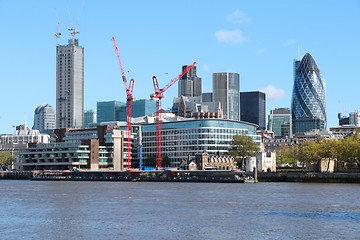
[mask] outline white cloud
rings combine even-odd
[[[242,43],[246,41],[247,41],[247,39],[241,31],[237,29],[233,30],[220,30],[215,33],[216,38],[219,42],[232,43]]]
[[[282,46],[285,47],[287,47],[295,44],[297,42],[293,39],[287,39],[283,44]]]
[[[251,23],[251,19],[250,18],[246,16],[246,14],[241,11],[242,10],[236,9],[233,13],[229,14],[226,18],[229,22],[231,22],[235,24],[250,23]]]
[[[272,100],[277,100],[282,98],[286,95],[285,94],[284,90],[280,89],[278,89],[275,87],[271,85],[269,85],[264,88],[260,89],[260,91],[265,93],[266,95],[266,99],[271,101]]]

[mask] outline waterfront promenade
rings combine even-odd
[[[11,179],[34,180],[57,180],[80,181],[138,181],[161,182],[220,182],[235,183],[244,182],[243,179],[248,179],[253,177],[253,173],[225,171],[188,171],[182,170],[180,171],[139,171],[135,172],[123,171],[95,171],[73,172],[47,172],[37,171],[36,173],[28,171],[0,171],[0,179]],[[326,183],[360,183],[360,173],[326,173],[304,172],[272,173],[262,172],[257,174],[257,180],[260,182],[303,182]]]

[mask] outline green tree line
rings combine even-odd
[[[277,163],[286,163],[293,164],[299,162],[310,164],[318,164],[320,160],[325,159],[331,160],[335,160],[339,163],[345,163],[349,165],[360,165],[360,134],[354,134],[349,137],[339,140],[320,139],[316,141],[304,141],[299,144],[291,146],[282,146],[277,149]]]

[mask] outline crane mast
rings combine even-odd
[[[114,46],[115,51],[118,61],[121,73],[124,86],[126,93],[126,114],[127,114],[126,118],[127,126],[126,131],[126,135],[124,139],[126,139],[126,168],[131,168],[132,154],[132,134],[131,136],[132,128],[131,118],[132,114],[132,102],[134,99],[133,95],[134,79],[131,79],[128,84],[127,81],[124,69],[122,63],[118,48],[116,42],[116,40],[113,36],[112,39]]]
[[[156,99],[156,167],[159,168],[162,166],[162,138],[161,111],[161,99],[164,98],[164,92],[168,89],[175,83],[183,76],[190,71],[190,69],[194,67],[196,63],[197,62],[193,62],[193,63],[185,68],[179,75],[174,78],[167,84],[162,88],[159,88],[159,86],[158,81],[156,76],[153,76],[152,81],[153,79],[154,93],[150,95],[151,100],[152,99]]]

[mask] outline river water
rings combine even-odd
[[[217,239],[360,239],[360,184],[321,184],[287,183],[228,184],[222,183],[168,183],[134,182],[77,182],[6,180],[0,180],[0,239]]]

